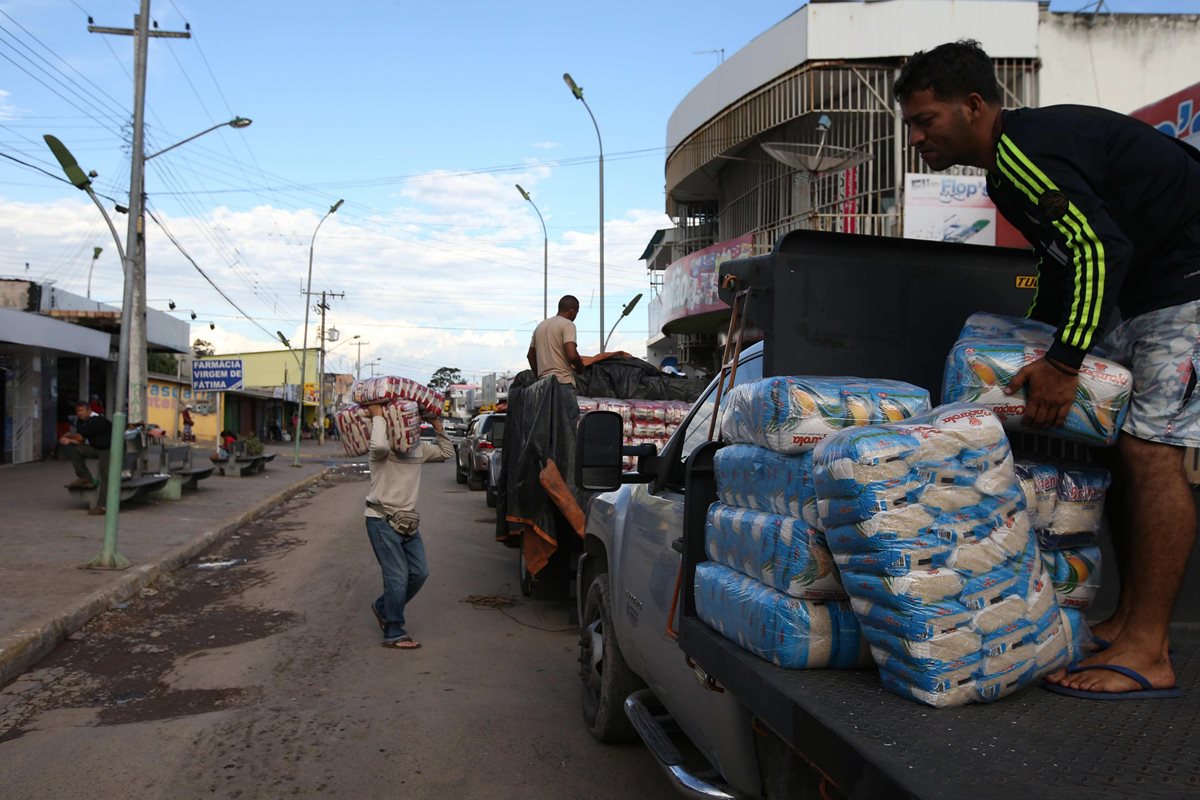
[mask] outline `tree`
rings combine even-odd
[[[458,368],[448,367],[441,367],[434,372],[428,383],[429,387],[443,393],[453,384],[462,383],[464,379],[461,372]]]
[[[153,352],[147,354],[147,365],[148,371],[164,374],[176,374],[178,369],[178,362],[174,355],[167,353],[159,353]]]
[[[197,357],[211,356],[215,354],[215,347],[211,342],[197,338],[192,344],[193,353]]]

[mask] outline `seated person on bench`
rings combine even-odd
[[[77,416],[75,431],[64,434],[59,440],[59,444],[65,446],[66,453],[73,466],[77,479],[68,485],[68,488],[89,488],[99,485],[102,495],[107,478],[107,464],[112,432],[111,422],[99,414],[93,412],[88,402],[81,400],[76,403],[75,409]],[[94,478],[86,465],[86,458],[97,458],[99,462],[99,478]]]

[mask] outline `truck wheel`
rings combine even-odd
[[[457,459],[456,458],[455,467],[456,482],[459,484],[467,484],[467,478],[465,473],[462,469]]]
[[[519,588],[522,595],[527,598],[532,598],[534,591],[534,578],[529,572],[523,554],[523,547],[520,547],[518,564],[519,574]]]
[[[483,489],[483,478],[478,473],[470,472],[467,480],[470,491],[479,491]]]
[[[486,487],[486,503],[489,508],[497,508],[497,497],[495,492],[490,484]]]
[[[624,712],[623,704],[626,698],[644,685],[627,665],[619,649],[612,620],[609,579],[607,574],[600,574],[591,582],[586,599],[580,639],[581,689],[582,709],[585,725],[595,738],[603,742],[627,742],[636,740],[637,734]]]

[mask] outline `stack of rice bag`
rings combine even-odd
[[[377,404],[383,406],[383,417],[387,426],[387,436],[393,450],[403,454],[419,444],[421,418],[440,415],[443,409],[443,397],[435,391],[408,378],[388,376],[355,381],[350,394],[356,405],[346,406],[335,413],[334,421],[338,428],[344,450],[348,456],[355,457],[368,453],[371,428],[370,416],[363,406]]]
[[[1021,428],[1025,408],[1025,389],[1011,396],[1004,393],[1005,388],[1021,368],[1044,356],[1052,343],[1056,331],[1053,327],[1036,321],[978,312],[968,319],[948,358],[943,380],[943,402],[969,402],[989,407],[1009,429]],[[1127,411],[1133,383],[1131,374],[1125,367],[1101,356],[1102,352],[1094,349],[1084,360],[1079,369],[1079,386],[1076,399],[1063,426],[1052,432],[1062,438],[1086,444],[1109,446],[1115,442]]]
[[[442,395],[430,388],[408,378],[389,376],[383,376],[356,381],[352,388],[352,400],[359,405],[390,400],[408,400],[416,403],[422,413],[428,416],[440,416],[444,407],[444,399]]]
[[[415,402],[407,400],[392,400],[382,403],[384,420],[387,428],[387,437],[392,449],[400,453],[405,453],[418,446],[420,438],[420,409]],[[334,416],[334,422],[337,426],[345,453],[353,458],[368,454],[371,432],[371,419],[365,407],[358,405],[350,405],[338,410]]]
[[[624,433],[623,444],[629,446],[652,444],[661,450],[675,430],[684,420],[692,404],[680,401],[672,401],[578,397],[580,416],[590,411],[601,410],[614,411],[622,416]],[[629,471],[636,468],[636,457],[625,457],[624,468]]]
[[[1052,464],[1017,462],[1015,469],[1039,543],[1045,568],[1051,577],[1060,606],[1077,614],[1080,621],[1093,602],[1101,584],[1101,551],[1099,541],[1106,492],[1110,484],[1110,475],[1106,470],[1095,468],[1060,468]]]
[[[817,504],[813,485],[812,448],[821,435],[889,415],[901,419],[929,407],[928,393],[909,385],[883,381],[867,382],[857,379],[772,378],[733,389],[722,416],[723,439],[733,442],[717,452],[714,461],[718,500],[708,511],[705,539],[708,561],[697,567],[695,579],[697,614],[708,624],[750,652],[787,668],[852,668],[872,663],[824,538],[817,525]]]
[[[1043,564],[1000,420],[987,408],[957,403],[900,423],[849,429],[824,440],[814,452],[814,486],[825,535],[887,690],[939,708],[998,699],[1069,663],[1070,641],[1077,633],[1062,616]]]

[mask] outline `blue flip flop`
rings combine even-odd
[[[1145,677],[1135,670],[1117,664],[1095,664],[1068,668],[1068,672],[1075,673],[1093,670],[1106,670],[1118,673],[1136,682],[1142,689],[1119,692],[1102,692],[1077,689],[1043,681],[1041,684],[1043,688],[1049,691],[1071,697],[1095,700],[1131,700],[1154,699],[1173,699],[1182,696],[1182,690],[1177,687],[1166,689],[1155,689]]]

